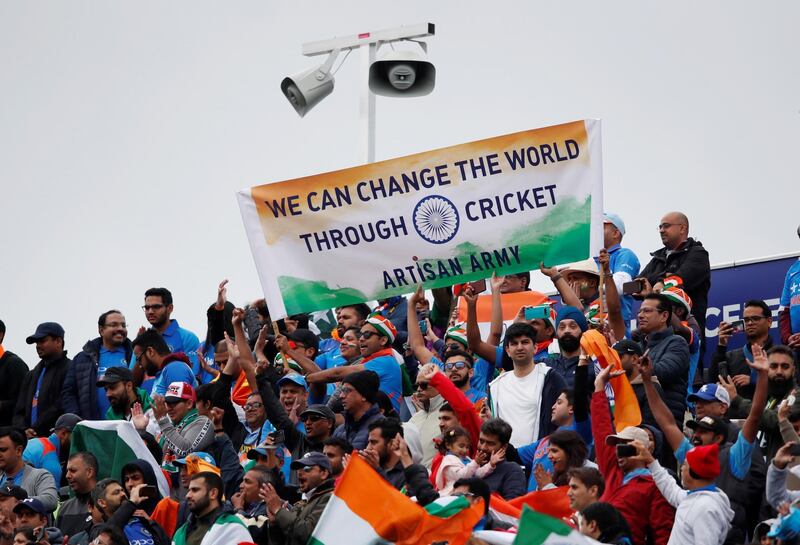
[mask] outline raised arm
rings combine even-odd
[[[616,339],[624,339],[626,332],[625,322],[622,313],[622,307],[620,298],[614,278],[610,268],[610,257],[608,253],[605,249],[601,249],[598,258],[603,271],[606,308],[609,323],[614,333]]]
[[[546,276],[550,278],[562,299],[562,303],[567,306],[572,306],[582,311],[586,310],[574,290],[570,287],[569,283],[565,280],[555,267],[546,267],[542,261],[540,264],[540,271]]]
[[[637,366],[644,385],[649,407],[658,425],[665,437],[673,452],[680,448],[684,435],[678,427],[671,412],[661,397],[658,393],[652,380],[652,362],[646,354],[640,358]]]
[[[496,347],[483,341],[481,335],[477,319],[477,306],[478,296],[474,294],[472,288],[468,286],[464,291],[463,296],[467,304],[467,319],[466,326],[468,346],[471,351],[492,364],[496,366],[497,364],[495,355]]]
[[[346,376],[352,373],[365,370],[365,365],[348,365],[327,369],[307,375],[306,379],[309,384],[314,383],[331,383],[340,381]]]
[[[424,338],[421,332],[417,318],[416,307],[417,303],[424,299],[424,291],[420,284],[414,293],[408,299],[407,303],[408,307],[407,314],[408,343],[415,357],[419,363],[423,365],[431,362],[435,355],[426,347]]]
[[[767,399],[768,373],[769,365],[766,354],[762,347],[755,344],[752,347],[754,361],[745,360],[749,367],[757,371],[758,377],[750,411],[742,428],[742,435],[748,442],[752,443],[755,441],[761,418],[764,412]]]
[[[495,271],[492,276],[490,281],[491,287],[492,307],[490,331],[487,340],[487,344],[495,346],[499,346],[502,338],[503,330],[503,314],[500,287],[503,283],[505,278],[504,276],[497,276]]]

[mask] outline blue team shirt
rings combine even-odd
[[[475,362],[475,366],[472,368],[476,371],[470,381],[470,387],[464,394],[473,404],[487,397],[486,391],[486,387],[493,371],[491,364],[485,360],[478,358]],[[434,356],[430,363],[436,364],[444,373],[444,363],[438,357]]]
[[[364,366],[366,370],[372,371],[378,374],[380,381],[379,389],[388,395],[396,411],[400,412],[400,401],[402,397],[402,373],[399,365],[396,359],[392,356],[380,356],[365,363]]]
[[[197,386],[196,378],[187,364],[181,361],[174,361],[169,363],[159,371],[152,382],[151,395],[157,395],[164,396],[169,386],[173,382],[186,382],[195,387]]]
[[[97,375],[99,377],[103,375],[109,368],[116,367],[128,367],[129,365],[124,348],[119,348],[112,350],[108,350],[105,346],[101,346],[99,356]],[[97,387],[97,404],[100,415],[105,415],[110,405],[106,396],[104,387]]]
[[[800,260],[793,264],[788,271],[786,276],[780,301],[780,305],[790,310],[791,329],[792,333],[800,333]]]
[[[23,452],[23,460],[29,464],[36,468],[48,470],[53,475],[57,488],[60,484],[62,475],[62,469],[59,458],[60,443],[55,433],[46,438],[36,438],[29,440]],[[46,448],[45,441],[50,443],[51,448]]]
[[[168,327],[162,334],[163,339],[167,344],[171,352],[184,352],[192,363],[191,369],[195,376],[200,375],[202,370],[199,363],[196,353],[200,346],[199,338],[192,332],[180,327],[177,320],[171,319]]]
[[[751,462],[751,458],[755,443],[748,442],[743,436],[741,431],[740,431],[735,442],[729,450],[729,467],[732,475],[738,479],[744,479],[750,468]],[[683,464],[686,458],[686,454],[693,446],[685,436],[675,453],[675,457],[679,464]]]

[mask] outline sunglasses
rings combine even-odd
[[[300,417],[301,422],[310,422],[312,423],[317,422],[323,419],[323,417],[319,415],[313,414],[308,414],[310,415],[305,415]]]
[[[468,364],[466,362],[460,361],[459,362],[445,363],[444,366],[444,370],[447,371],[454,369],[461,370],[465,368],[468,368]]]
[[[416,383],[415,386],[417,390],[424,390],[428,388],[430,384],[429,382],[418,382],[420,383]]]
[[[316,466],[304,466],[300,468],[299,471],[306,473],[308,473],[312,472],[315,467],[318,467]]]
[[[359,339],[362,338],[368,340],[374,336],[377,336],[378,334],[377,332],[367,331],[362,331],[364,332],[359,332],[357,336]]]

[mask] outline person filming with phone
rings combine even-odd
[[[729,378],[736,387],[738,395],[748,399],[752,399],[757,375],[750,368],[746,362],[753,362],[753,346],[757,345],[768,351],[772,348],[773,342],[770,333],[772,322],[772,314],[768,305],[763,300],[751,300],[744,303],[743,318],[732,323],[720,322],[719,327],[717,350],[713,357],[709,370],[708,382],[713,382],[720,376],[727,380]],[[747,342],[740,348],[729,350],[728,346],[730,339],[743,331]]]

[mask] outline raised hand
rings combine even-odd
[[[425,299],[424,290],[422,284],[418,284],[414,292],[408,298],[408,305],[413,308],[418,303]]]
[[[259,355],[263,355],[264,348],[266,345],[267,339],[270,329],[268,325],[263,325],[260,330],[255,344],[254,351],[257,357]]]
[[[131,421],[136,429],[141,431],[146,429],[149,423],[149,418],[144,413],[140,402],[135,402],[131,408]]]
[[[493,453],[490,458],[490,464],[494,467],[496,466],[505,460],[506,451],[506,447],[502,447]]]
[[[603,271],[604,275],[611,275],[610,264],[610,256],[605,248],[600,250],[598,258],[599,263]]]
[[[534,477],[536,481],[538,491],[553,483],[552,474],[546,470],[542,464],[538,464],[534,471]]]
[[[773,459],[773,464],[779,469],[785,469],[787,466],[794,458],[791,454],[791,450],[795,443],[793,442],[787,442],[777,451]]]
[[[154,416],[159,419],[167,415],[167,408],[164,396],[158,395],[153,395],[153,401],[152,408]]]
[[[596,377],[595,382],[595,391],[604,391],[606,386],[611,379],[620,376],[626,372],[624,370],[620,370],[612,371],[612,366],[608,365],[600,371]]]
[[[240,308],[235,308],[232,312],[232,324],[235,326],[240,326],[243,322],[245,315],[245,311]]]
[[[462,293],[462,295],[467,303],[467,305],[473,307],[477,305],[479,295],[474,293],[472,286],[468,285]]]
[[[652,379],[652,361],[646,353],[636,361],[635,364],[642,378],[643,382],[650,382]]]
[[[651,452],[644,445],[641,441],[635,440],[629,444],[631,444],[636,447],[637,451],[636,456],[630,457],[630,461],[631,460],[643,462],[648,465],[654,461],[654,458]]]
[[[215,305],[215,309],[219,311],[225,310],[224,307],[227,300],[227,290],[226,286],[228,282],[228,279],[224,279],[219,285],[218,288],[217,299]]]
[[[735,385],[730,377],[724,377],[720,375],[719,378],[719,384],[728,392],[731,402],[737,397],[738,393]]]
[[[417,376],[418,378],[428,382],[440,371],[439,367],[433,363],[429,363],[419,368]]]
[[[751,362],[745,358],[747,365],[761,374],[766,374],[769,369],[769,364],[766,353],[760,345],[754,344],[752,346],[752,351],[754,360]]]
[[[558,271],[556,267],[545,267],[544,262],[540,262],[539,270],[546,276],[552,279],[552,278],[558,274]]]
[[[505,280],[505,276],[498,276],[495,270],[492,275],[490,281],[490,285],[492,293],[498,293]]]

